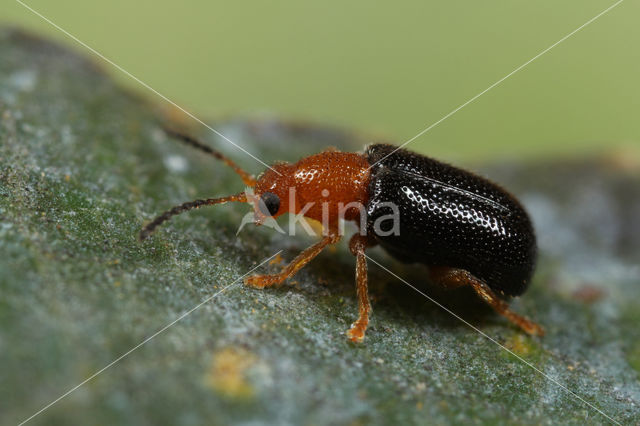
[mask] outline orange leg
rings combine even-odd
[[[291,277],[311,260],[319,254],[327,245],[337,243],[341,237],[335,233],[322,238],[319,242],[306,249],[302,252],[288,265],[278,274],[268,275],[255,275],[247,277],[244,281],[246,285],[258,288],[264,288],[279,284]]]
[[[356,257],[356,285],[359,304],[359,316],[347,332],[347,336],[354,342],[358,343],[363,341],[369,321],[369,314],[371,311],[371,307],[368,296],[367,265],[366,259],[364,252],[368,245],[368,240],[366,236],[355,234],[351,239],[349,245],[350,250]]]
[[[529,334],[543,336],[545,330],[540,326],[527,318],[517,314],[510,309],[507,303],[500,298],[488,285],[467,271],[460,269],[441,267],[436,267],[431,270],[432,279],[437,282],[448,287],[457,287],[463,285],[470,285],[478,295],[498,313],[503,316]]]

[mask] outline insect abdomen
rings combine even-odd
[[[527,213],[516,199],[497,185],[479,176],[415,153],[402,149],[385,158],[396,148],[390,145],[377,144],[368,147],[365,154],[370,164],[375,164],[371,171],[367,209],[367,232],[392,255],[402,261],[423,263],[432,266],[443,266],[465,269],[484,281],[493,289],[504,295],[519,295],[525,291],[532,275],[537,250],[534,231]],[[397,234],[391,232],[392,220],[379,221],[383,217],[394,213],[389,203],[395,204],[398,212]]]

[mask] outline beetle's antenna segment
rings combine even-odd
[[[168,136],[179,140],[186,144],[214,157],[215,158],[224,162],[228,166],[232,168],[241,178],[246,185],[253,187],[256,183],[256,179],[250,174],[238,166],[235,162],[216,150],[190,136],[165,127],[163,129]]]
[[[199,208],[203,206],[222,204],[229,202],[246,202],[247,198],[244,192],[241,193],[219,198],[199,199],[181,204],[172,208],[172,209],[166,211],[157,217],[140,231],[139,238],[142,241],[149,237],[157,227],[174,216],[190,210]]]

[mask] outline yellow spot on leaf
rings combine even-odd
[[[241,348],[227,347],[215,353],[208,371],[205,377],[205,382],[207,386],[219,393],[231,398],[248,398],[252,396],[254,392],[247,378],[247,371],[256,361],[256,356]]]
[[[532,348],[527,338],[521,334],[519,332],[510,339],[505,342],[505,346],[511,350],[515,353],[519,355],[527,355],[532,352]]]

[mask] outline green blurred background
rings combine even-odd
[[[203,1],[162,2],[117,0],[106,2],[30,0],[26,3],[166,96],[204,119],[231,116],[270,116],[342,126],[402,143],[480,92],[614,3],[609,0],[534,1],[504,1],[390,2],[375,5],[364,1],[323,1],[219,2]],[[626,1],[409,145],[412,149],[453,160],[475,161],[491,158],[575,155],[640,144],[640,55],[638,47],[640,32],[638,2]],[[52,36],[83,51],[81,47],[14,0],[0,4],[0,20]],[[124,84],[148,96],[155,96],[114,68],[102,64]]]

